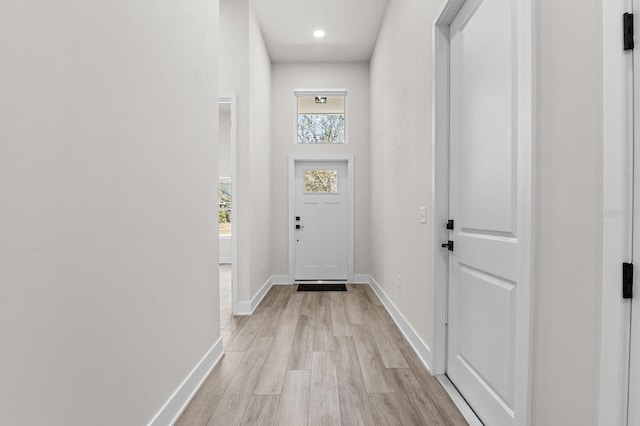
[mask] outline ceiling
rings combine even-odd
[[[365,62],[370,60],[384,15],[388,0],[254,0],[255,14],[260,25],[272,62]],[[313,36],[313,31],[321,29],[327,33],[324,38],[318,39]]]

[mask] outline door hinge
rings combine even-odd
[[[634,34],[633,13],[623,13],[623,42],[624,50],[630,50],[634,49]]]
[[[622,291],[622,295],[623,299],[633,299],[633,263],[623,263],[623,276]]]

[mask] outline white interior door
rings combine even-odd
[[[295,280],[347,280],[348,250],[348,169],[346,161],[317,162],[313,161],[295,161],[294,201],[295,227]]]
[[[447,375],[484,424],[495,426],[514,424],[515,352],[516,304],[518,293],[519,268],[518,201],[518,143],[516,124],[516,84],[514,14],[512,0],[466,0],[450,25],[450,174],[449,205],[450,219],[454,219],[454,229],[449,232],[453,247],[449,260],[447,351]]]

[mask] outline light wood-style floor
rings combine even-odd
[[[422,425],[463,425],[467,424],[436,379],[427,372],[373,291],[366,285],[348,285],[348,292],[296,292],[296,286],[274,286],[251,317],[223,317],[225,355],[214,369],[179,420],[178,425]]]
[[[220,311],[221,331],[223,335],[225,331],[229,329],[230,323],[233,319],[232,310],[232,306],[231,269],[231,264],[220,264],[219,267]]]

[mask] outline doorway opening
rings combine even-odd
[[[236,175],[236,120],[237,116],[236,107],[236,94],[219,96],[219,106],[218,183],[217,181],[219,202],[218,219],[220,277],[220,315],[222,334],[230,326],[232,317],[237,311],[237,233],[235,227],[237,215],[237,210],[235,204],[237,190],[233,180]]]

